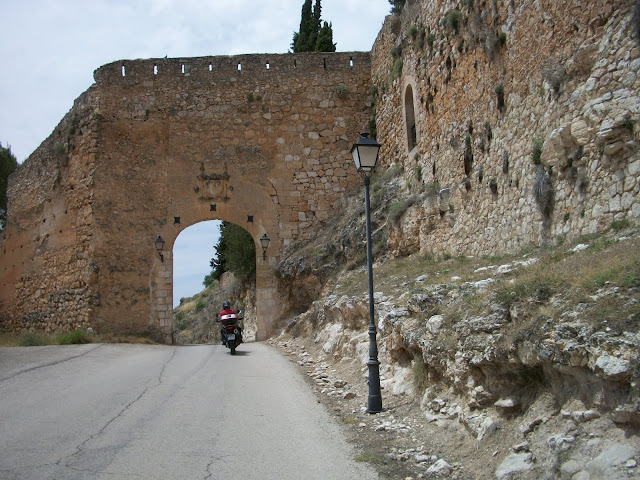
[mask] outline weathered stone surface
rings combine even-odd
[[[437,334],[441,327],[444,320],[444,317],[441,315],[435,315],[431,317],[430,317],[428,321],[427,322],[427,328],[433,335]]]
[[[427,474],[438,476],[443,476],[448,475],[451,471],[451,466],[447,462],[442,459],[440,459],[427,469]]]
[[[506,479],[511,478],[512,475],[522,472],[530,470],[532,467],[531,461],[532,457],[531,453],[526,452],[524,453],[515,453],[507,456],[496,470],[495,475],[497,479]]]
[[[583,465],[574,460],[570,460],[561,465],[560,470],[561,478],[569,480],[577,473],[582,470]]]
[[[585,470],[590,474],[591,478],[599,479],[618,478],[617,472],[617,468],[629,460],[638,455],[638,450],[627,444],[611,444],[599,455],[587,464]]]
[[[421,1],[408,14],[386,22],[373,48],[372,78],[379,94],[377,105],[377,129],[383,146],[380,156],[382,163],[404,167],[408,184],[419,174],[418,188],[452,193],[446,198],[435,197],[436,212],[430,214],[433,198],[425,194],[423,200],[411,207],[416,211],[423,207],[426,215],[392,228],[393,245],[418,245],[420,252],[438,256],[462,254],[476,256],[514,251],[528,244],[575,238],[605,230],[613,220],[639,216],[638,188],[632,187],[623,202],[620,191],[611,192],[618,182],[633,184],[634,175],[625,170],[618,180],[612,175],[617,163],[633,164],[640,156],[640,104],[637,42],[628,32],[634,4],[629,0],[615,5],[607,0],[566,4],[544,0],[523,8],[507,4],[496,5],[494,14],[499,18],[507,38],[506,45],[499,50],[476,47],[478,35],[489,37],[478,23],[471,21],[453,37],[441,35],[443,17],[450,5],[437,1]],[[532,152],[536,138],[545,145],[540,160],[547,172],[553,166],[550,183],[556,202],[548,219],[542,219],[530,195],[535,173]],[[408,150],[405,105],[407,86],[412,86],[417,136],[415,148]],[[420,47],[417,41],[403,35],[413,24],[433,34],[433,47]],[[399,79],[392,76],[394,59],[389,52],[402,43],[403,68]],[[494,76],[495,60],[504,67],[505,76]],[[499,106],[495,91],[502,89],[504,107]],[[532,29],[534,18],[544,18],[553,23],[537,22]],[[463,13],[471,20],[477,11]],[[498,162],[506,154],[509,162]],[[392,251],[403,254],[402,247]],[[402,24],[396,31],[391,25]],[[480,7],[483,16],[489,13]]]
[[[616,377],[630,374],[631,364],[628,360],[612,356],[605,353],[598,358],[595,364],[595,367],[608,377]]]

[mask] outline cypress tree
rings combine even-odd
[[[241,227],[229,222],[223,221],[221,225],[220,234],[217,245],[214,247],[216,251],[216,256],[210,260],[210,265],[212,268],[212,272],[206,276],[204,283],[206,287],[214,280],[218,280],[223,273],[227,271],[231,271],[240,279],[244,281],[251,281],[255,276],[255,244],[250,234]]]
[[[300,27],[299,32],[294,32],[292,47],[294,53],[306,52],[309,51],[309,43],[311,34],[310,29],[313,25],[312,4],[312,0],[306,0],[302,6]]]
[[[313,15],[310,21],[309,29],[310,35],[309,33],[308,51],[318,51],[317,45],[318,37],[320,31],[321,23],[320,17],[321,13],[321,0],[316,0],[313,10]]]
[[[332,25],[325,21],[323,25],[321,18],[321,0],[316,0],[312,8],[312,0],[305,0],[302,9],[300,27],[299,32],[294,32],[293,36],[292,49],[294,53],[309,52],[335,52],[336,46],[333,42],[333,38]]]
[[[405,5],[406,1],[407,0],[389,0],[389,4],[390,3],[392,7],[391,9],[391,13],[395,15],[399,15],[402,11]]]
[[[336,46],[333,42],[333,38],[332,25],[326,21],[324,21],[323,25],[319,32],[316,47],[316,51],[323,52],[336,52]]]

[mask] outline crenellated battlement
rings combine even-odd
[[[94,78],[97,84],[125,84],[129,82],[151,81],[158,82],[173,82],[180,79],[188,79],[196,82],[225,81],[237,80],[248,77],[263,80],[270,75],[285,73],[290,77],[316,75],[327,73],[356,74],[369,73],[371,69],[371,58],[369,52],[344,52],[340,53],[264,54],[258,54],[185,58],[168,58],[120,60],[104,65],[94,71]]]

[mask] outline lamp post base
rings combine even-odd
[[[367,363],[369,374],[369,389],[367,413],[372,414],[378,413],[382,411],[382,401],[380,383],[379,367],[380,361],[370,359]]]

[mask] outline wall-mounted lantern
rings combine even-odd
[[[270,239],[266,233],[259,239],[263,252],[263,260],[266,260],[266,252],[268,248],[271,239]]]
[[[162,252],[163,251],[165,242],[159,234],[155,241],[155,245],[156,249],[157,250],[162,262],[164,261],[163,255]]]

